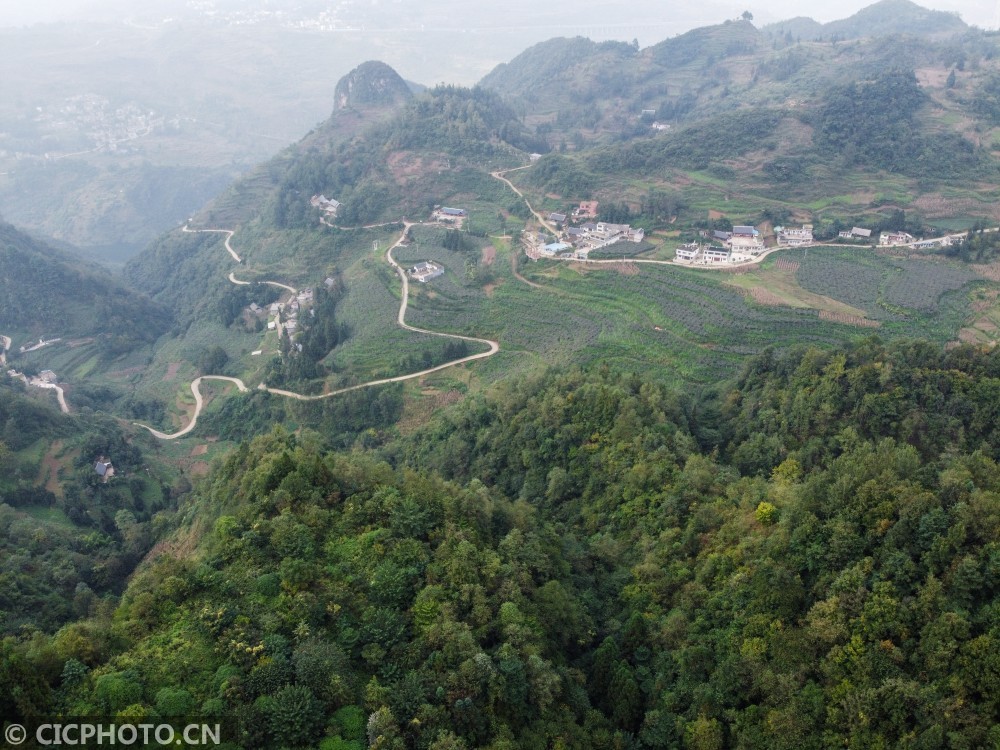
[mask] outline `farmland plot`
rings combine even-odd
[[[940,298],[946,293],[960,289],[977,278],[972,269],[958,265],[920,260],[895,261],[891,264],[897,269],[885,287],[885,300],[893,305],[922,312],[932,312],[937,309]]]

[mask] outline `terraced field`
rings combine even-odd
[[[929,260],[889,260],[865,251],[830,248],[786,251],[746,274],[734,275],[670,267],[642,266],[638,275],[622,274],[616,267],[542,261],[522,261],[521,274],[542,288],[536,289],[516,280],[510,272],[509,247],[496,242],[501,257],[492,267],[497,277],[489,294],[464,277],[465,265],[477,259],[474,254],[453,253],[428,242],[405,250],[401,260],[435,260],[450,269],[448,275],[419,289],[410,306],[415,324],[499,338],[508,357],[514,352],[544,362],[609,361],[644,370],[663,370],[675,376],[700,380],[736,372],[746,357],[770,346],[781,348],[804,344],[833,345],[874,334],[887,338],[925,336],[943,343],[953,339],[971,315],[970,294],[975,275],[963,266]],[[753,287],[767,290],[765,305],[754,299]]]

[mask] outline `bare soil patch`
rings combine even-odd
[[[914,71],[916,77],[921,87],[944,87],[949,73],[949,69],[939,68],[921,68]]]
[[[37,477],[36,484],[44,484],[44,488],[58,497],[62,497],[62,493],[58,479],[58,475],[61,468],[60,462],[56,459],[56,455],[62,450],[63,445],[62,441],[57,440],[50,447],[43,457],[38,478]]]
[[[959,331],[958,338],[962,343],[975,344],[981,343],[979,337],[975,330],[967,328],[964,328]]]
[[[990,215],[995,217],[997,213],[996,207],[991,210],[981,202],[972,198],[947,198],[938,193],[930,193],[919,196],[912,204],[930,218],[980,213],[984,210],[989,210]]]
[[[996,303],[998,296],[1000,296],[1000,290],[993,289],[989,290],[983,290],[979,293],[983,296],[978,296],[971,304],[971,309],[975,312],[984,312],[992,308]]]
[[[171,381],[175,379],[182,364],[182,362],[170,362],[168,366],[167,370],[162,379],[164,382]]]
[[[722,212],[715,210],[708,210],[708,220],[715,220],[719,219],[724,218],[725,214]]]
[[[413,177],[430,172],[440,172],[448,166],[440,160],[426,160],[422,157],[407,151],[396,151],[389,155],[386,162],[394,180],[399,184],[403,184]]]
[[[781,306],[786,304],[781,297],[766,289],[761,287],[753,287],[749,290],[749,295],[756,303],[771,306]]]
[[[483,248],[482,253],[481,261],[483,265],[488,266],[492,265],[494,263],[496,256],[496,250],[494,246],[490,245]]]
[[[208,444],[201,444],[195,447],[194,447],[190,454],[193,457],[205,455],[208,451]]]
[[[868,319],[843,313],[839,313],[826,310],[819,311],[819,319],[864,328],[876,328],[880,326],[880,322],[875,320]]]

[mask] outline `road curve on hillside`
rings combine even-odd
[[[204,404],[200,389],[201,382],[206,379],[226,381],[234,383],[241,392],[246,392],[248,389],[241,379],[231,377],[206,375],[199,377],[192,381],[190,387],[195,399],[195,410],[191,422],[184,428],[176,433],[170,434],[164,433],[146,425],[135,423],[139,426],[143,427],[156,437],[165,440],[171,440],[179,438],[191,432],[196,425]]]
[[[486,351],[464,357],[430,368],[405,375],[373,380],[323,393],[310,395],[269,387],[262,383],[258,389],[265,392],[302,401],[312,401],[334,397],[345,393],[370,387],[416,379],[461,364],[491,357],[499,351],[500,347],[497,341],[424,329],[406,324],[405,319],[409,298],[409,281],[403,268],[392,256],[392,251],[401,245],[413,223],[402,221],[404,228],[399,238],[386,252],[386,260],[394,268],[402,283],[402,293],[397,322],[404,329],[418,333],[482,344],[488,347]],[[174,440],[189,434],[195,427],[204,405],[200,389],[201,382],[206,379],[220,380],[234,383],[241,392],[249,392],[248,388],[242,380],[234,377],[205,375],[193,380],[190,387],[195,398],[195,411],[189,424],[176,433],[168,434],[138,422],[133,423],[146,429],[155,437],[165,440]],[[236,259],[240,258],[229,245],[233,230],[191,230],[185,225],[182,231],[193,232],[207,231],[228,233],[225,247]],[[279,282],[267,281],[263,282],[283,288],[295,295],[296,289]],[[233,284],[244,285],[251,283],[237,280],[231,272],[228,278]]]
[[[231,246],[230,241],[236,230],[214,229],[190,229],[186,223],[181,230],[186,233],[221,233],[227,235],[224,244],[226,249],[237,263],[242,263],[242,259]]]
[[[268,280],[259,282],[246,281],[237,279],[234,272],[230,272],[228,276],[228,280],[235,285],[250,285],[254,283],[260,283],[277,287],[289,291],[292,295],[297,294],[298,290],[288,285],[275,281]]]
[[[522,199],[526,206],[541,224],[544,227],[558,237],[560,232],[553,226],[537,211],[533,207],[524,195],[505,175],[510,172],[522,170],[532,166],[530,165],[523,166],[504,170],[498,170],[490,173],[492,177],[499,180],[505,184]]]

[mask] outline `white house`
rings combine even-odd
[[[675,260],[682,262],[695,262],[701,258],[702,254],[702,247],[697,243],[691,243],[677,247],[675,251]]]
[[[420,282],[425,283],[431,279],[438,277],[444,273],[444,267],[431,261],[424,261],[417,264],[409,270],[411,277]]]
[[[730,260],[731,253],[729,248],[713,246],[709,246],[704,251],[704,261],[707,263],[712,263],[729,262]]]
[[[804,224],[800,229],[786,228],[781,228],[778,232],[777,242],[779,246],[788,247],[802,246],[813,243],[813,225],[809,224]]]
[[[878,244],[883,247],[889,246],[908,245],[914,242],[915,238],[911,235],[905,232],[897,231],[891,232],[881,232]]]
[[[734,233],[730,239],[728,244],[733,253],[744,255],[757,256],[765,250],[764,242],[759,236],[747,235]]]

